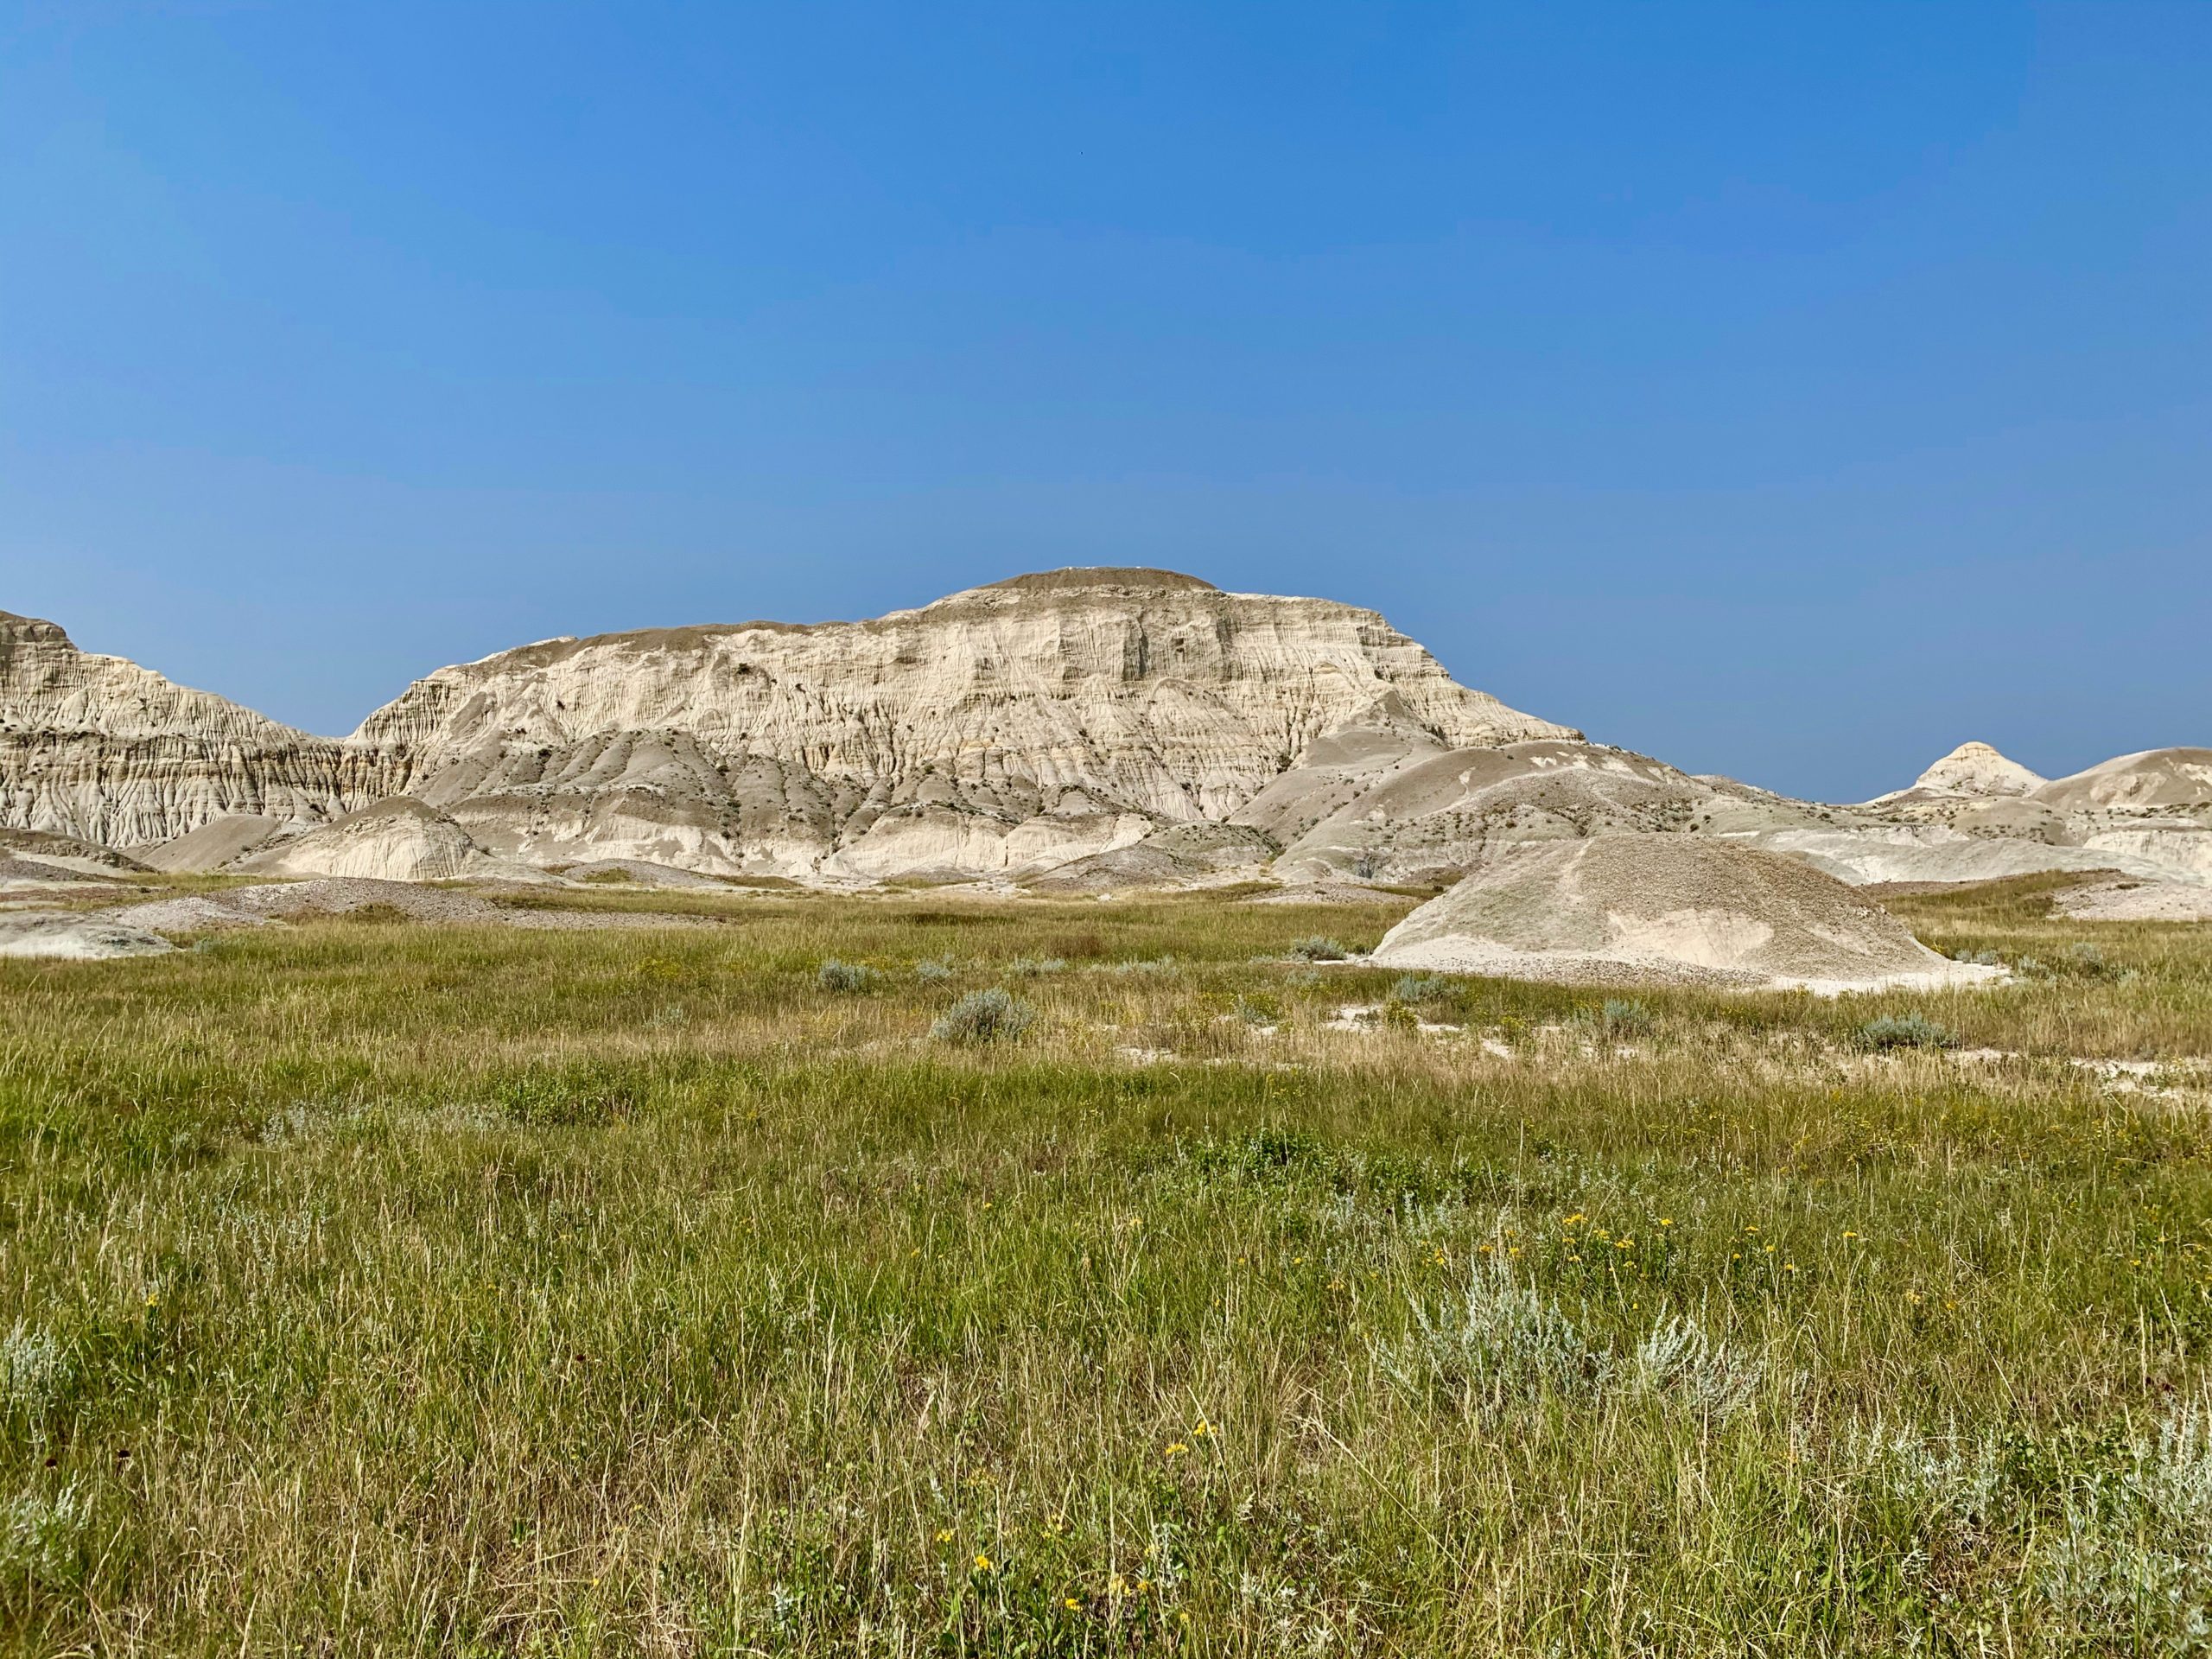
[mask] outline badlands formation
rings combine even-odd
[[[310,735],[124,660],[79,652],[54,624],[0,612],[0,887],[82,879],[87,854],[168,872],[222,871],[281,879],[556,881],[618,871],[673,880],[773,877],[819,886],[957,880],[1065,893],[1275,883],[1286,896],[1471,882],[1452,926],[1409,917],[1393,951],[1493,949],[1597,957],[1590,893],[1641,939],[1675,925],[1618,897],[1637,886],[1622,860],[1649,867],[1651,892],[1710,888],[1721,912],[1758,900],[1764,941],[1731,924],[1683,923],[1669,958],[1707,973],[1817,981],[1930,972],[1836,884],[1970,880],[2045,870],[2112,871],[2114,913],[2193,914],[2212,884],[2212,749],[2152,750],[2049,781],[1979,742],[1962,745],[1904,790],[1853,807],[1797,801],[1598,743],[1455,683],[1429,653],[1373,612],[1329,601],[1235,594],[1164,570],[1089,568],[1021,576],[864,622],[694,626],[544,641],[428,674],[341,740]],[[1470,932],[1465,916],[1524,905],[1531,880],[1550,884],[1554,934]],[[1830,974],[1792,943],[1840,928]]]

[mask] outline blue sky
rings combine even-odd
[[[547,635],[693,621],[865,615],[1030,568],[1098,562],[1166,564],[1237,588],[1316,593],[1377,607],[1472,685],[1683,766],[1834,799],[1889,788],[1969,735],[2056,772],[2125,750],[2212,738],[2212,4],[2075,4],[959,5],[113,3],[0,4],[0,605],[314,729],[342,730],[429,668]]]

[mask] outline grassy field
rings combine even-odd
[[[2034,964],[2001,991],[1843,1001],[1432,982],[1287,957],[1301,937],[1370,945],[1399,912],[1218,905],[575,893],[561,903],[684,909],[711,925],[565,934],[352,920],[236,935],[149,961],[0,964],[0,1634],[24,1653],[1995,1654],[2196,1652],[2211,1642],[2212,928],[2054,923],[2037,880],[1897,905],[1931,944]],[[1004,988],[1028,1027],[989,1044],[931,1034],[963,995]],[[1917,1013],[1956,1046],[1869,1049],[1866,1021]]]

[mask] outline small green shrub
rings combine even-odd
[[[1647,1034],[1652,1027],[1653,1019],[1649,1008],[1637,1001],[1623,999],[1607,999],[1599,1011],[1597,1023],[1604,1034],[1615,1039]]]
[[[1166,976],[1175,974],[1180,966],[1173,956],[1163,956],[1156,958],[1123,961],[1111,964],[1110,971],[1121,975]]]
[[[1406,975],[1394,982],[1389,994],[1389,1001],[1403,1005],[1427,1005],[1454,1000],[1459,988],[1454,982],[1444,976],[1431,975]]]
[[[834,994],[857,994],[871,990],[879,982],[880,976],[875,969],[833,958],[823,962],[817,969],[817,982],[821,990]]]
[[[1055,957],[1050,958],[1022,957],[1008,963],[1006,969],[1008,975],[1020,978],[1033,978],[1065,972],[1068,963],[1063,959]]]
[[[35,1422],[42,1421],[70,1392],[75,1379],[75,1365],[67,1349],[49,1332],[18,1320],[0,1341],[0,1399],[10,1409]]]
[[[629,1120],[637,1113],[640,1097],[635,1082],[588,1067],[531,1071],[505,1078],[494,1091],[498,1118],[531,1128],[601,1128]]]
[[[1347,959],[1351,953],[1342,944],[1332,938],[1322,936],[1311,936],[1295,940],[1288,948],[1288,955],[1294,959],[1307,962],[1337,962]]]
[[[961,1044],[984,1045],[1018,1039],[1034,1018],[1032,1010],[1001,988],[968,993],[931,1026],[931,1035],[940,1040]]]
[[[1903,1048],[1948,1049],[1955,1046],[1958,1039],[1952,1031],[1916,1012],[1903,1015],[1885,1015],[1867,1021],[1858,1028],[1857,1039],[1860,1046],[1870,1050],[1885,1051]]]
[[[73,1584],[82,1577],[92,1514],[91,1503],[72,1483],[51,1497],[35,1491],[22,1491],[0,1510],[0,1571],[12,1580],[33,1580],[55,1587]]]
[[[925,958],[916,963],[913,970],[916,977],[927,983],[940,983],[950,980],[955,976],[956,970],[950,957],[938,958]]]

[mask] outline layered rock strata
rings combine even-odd
[[[868,622],[698,627],[550,641],[434,673],[363,723],[353,742],[383,757],[396,786],[454,815],[486,849],[545,863],[592,854],[738,873],[884,876],[1033,872],[1131,846],[1170,823],[1227,819],[1337,730],[1366,721],[1379,706],[1437,748],[1574,734],[1456,683],[1427,652],[1373,613],[1327,601],[1230,594],[1172,572],[1112,569],[1054,572],[978,588]]]
[[[390,792],[374,753],[286,727],[213,694],[182,687],[127,659],[80,652],[55,624],[0,611],[0,825],[73,836],[114,848],[162,842],[229,814],[251,814],[312,823],[335,817]]]

